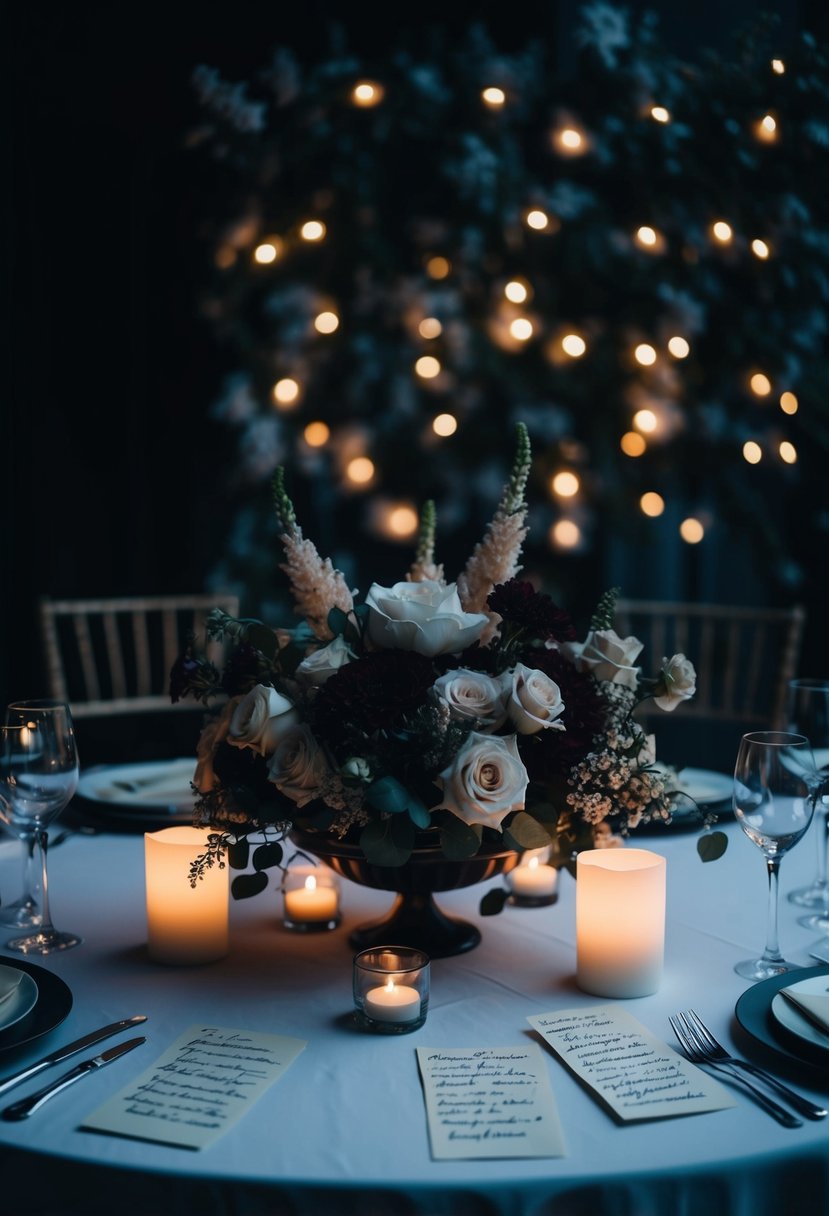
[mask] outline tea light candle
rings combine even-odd
[[[553,866],[542,864],[539,858],[535,856],[530,858],[525,864],[521,864],[509,873],[506,877],[507,884],[514,893],[521,896],[540,897],[552,896],[556,893],[557,877],[557,870]]]
[[[421,1010],[421,999],[417,990],[407,985],[396,984],[390,979],[385,985],[371,989],[365,994],[365,1014],[376,1021],[401,1023],[413,1021],[419,1018]]]
[[[325,922],[335,919],[338,914],[338,892],[334,887],[319,885],[316,875],[310,874],[305,878],[303,887],[284,891],[285,914],[288,919],[297,922]]]
[[[597,995],[618,998],[641,997],[655,993],[661,980],[664,954],[666,886],[666,858],[647,850],[620,848],[583,851],[577,855],[576,899],[577,983],[584,991]]]
[[[208,829],[177,826],[145,834],[145,870],[148,954],[154,962],[176,965],[191,965],[212,962],[227,954],[229,942],[229,871],[214,865],[204,871],[204,877],[191,886],[189,874],[192,862],[207,849]]]

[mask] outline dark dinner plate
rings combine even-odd
[[[21,1047],[55,1029],[67,1016],[72,1008],[73,1000],[71,990],[61,978],[45,968],[21,958],[1,954],[0,961],[6,966],[24,971],[32,977],[38,988],[38,998],[33,1008],[26,1017],[0,1032],[0,1053]]]
[[[780,989],[814,977],[829,976],[829,966],[822,966],[795,970],[758,982],[744,992],[737,1002],[735,1009],[735,1015],[739,1024],[750,1036],[769,1050],[790,1062],[805,1063],[829,1070],[829,1052],[817,1046],[812,1046],[804,1039],[788,1031],[772,1014],[771,1007],[773,998]]]

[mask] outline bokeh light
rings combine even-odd
[[[441,333],[443,328],[441,323],[437,318],[431,317],[426,317],[419,323],[418,330],[421,336],[425,339],[432,339],[438,337]]]
[[[274,384],[272,392],[274,400],[278,407],[285,409],[292,407],[298,400],[300,393],[300,387],[298,382],[294,378],[287,377],[279,380]]]
[[[684,359],[690,354],[690,345],[684,337],[676,335],[670,338],[667,344],[670,354],[677,359]]]
[[[582,537],[581,531],[575,520],[563,519],[556,522],[551,528],[548,535],[550,543],[554,548],[567,550],[575,548],[580,544]]]
[[[768,396],[772,390],[772,385],[768,376],[761,372],[757,372],[751,375],[749,383],[752,392],[756,395],[762,397]]]
[[[656,362],[657,356],[656,350],[652,345],[645,343],[641,343],[636,346],[634,350],[634,358],[641,366],[651,366]]]
[[[500,108],[506,102],[506,96],[503,90],[496,86],[489,86],[482,91],[481,96],[485,104],[492,108]]]
[[[447,413],[442,413],[434,418],[432,424],[432,428],[435,434],[441,437],[446,437],[450,436],[456,432],[458,427],[458,422],[454,415]]]
[[[330,437],[330,429],[324,421],[317,420],[308,424],[305,428],[303,434],[304,439],[307,444],[312,447],[321,447],[326,443]]]
[[[553,476],[551,480],[551,488],[554,494],[560,497],[572,497],[577,494],[580,488],[580,481],[577,475],[570,471],[561,471]]]
[[[375,81],[360,81],[354,87],[351,95],[353,103],[360,107],[367,108],[377,105],[382,101],[384,94],[384,88]]]
[[[639,504],[642,513],[650,517],[655,518],[663,514],[665,507],[665,502],[662,496],[655,492],[650,491],[645,493],[640,497]]]
[[[259,264],[264,265],[273,263],[277,258],[281,250],[281,242],[275,237],[270,237],[260,243],[254,248],[253,255],[254,261]]]
[[[310,220],[303,223],[300,230],[300,235],[305,241],[312,242],[322,240],[326,232],[326,227],[323,222],[316,220]]]
[[[680,525],[679,531],[682,539],[689,544],[696,544],[702,541],[705,534],[705,530],[701,521],[694,517],[687,517]]]
[[[630,457],[635,458],[644,454],[647,448],[647,444],[642,434],[633,431],[629,431],[622,435],[620,442],[620,447],[624,454]]]
[[[731,225],[723,220],[718,220],[711,225],[711,233],[715,240],[723,244],[729,244],[733,237],[733,231]]]
[[[451,265],[448,259],[440,255],[436,255],[429,258],[426,263],[426,271],[430,278],[437,280],[442,280],[450,275]]]
[[[636,410],[632,421],[637,430],[646,434],[652,434],[657,430],[658,424],[658,419],[654,411],[647,408]]]
[[[510,324],[509,329],[512,336],[519,341],[527,341],[533,336],[533,325],[529,319],[521,317],[513,320]]]
[[[779,454],[781,458],[785,463],[790,464],[796,463],[798,458],[797,451],[794,445],[789,441],[783,440],[779,445]]]
[[[572,358],[579,358],[585,353],[587,348],[586,343],[583,337],[576,333],[568,333],[561,339],[561,347],[565,354]]]
[[[438,376],[441,370],[441,365],[438,359],[432,356],[426,355],[418,358],[415,364],[415,370],[418,376],[424,379],[432,379]]]
[[[749,440],[743,444],[742,453],[744,459],[751,464],[758,464],[762,458],[762,450],[759,444],[753,440]]]
[[[365,486],[373,479],[375,472],[375,466],[370,458],[363,456],[352,458],[348,463],[346,469],[346,475],[349,481],[355,484]]]
[[[317,331],[322,334],[330,334],[336,331],[339,326],[339,318],[334,312],[328,311],[324,311],[315,318],[314,325]]]
[[[779,403],[782,411],[789,415],[793,415],[798,412],[799,404],[797,396],[792,391],[786,391],[781,394]]]

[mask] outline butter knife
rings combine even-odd
[[[47,1055],[37,1062],[5,1078],[0,1081],[0,1095],[52,1065],[56,1064],[108,1037],[146,1021],[146,1015],[136,1015],[136,1016],[114,1022],[90,1033]]]
[[[2,1118],[6,1120],[21,1120],[29,1116],[42,1106],[51,1097],[59,1093],[82,1077],[110,1063],[146,1041],[146,1037],[142,1036],[120,1043],[98,1055],[82,1062],[61,1076],[57,1080],[28,1097],[10,1105],[2,1111]]]

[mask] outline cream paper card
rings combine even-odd
[[[630,1014],[618,1005],[608,1004],[553,1012],[527,1018],[529,1022],[546,1040],[569,1068],[579,1076],[618,1117],[626,1121],[670,1117],[733,1107],[736,1103],[721,1085],[653,1035]]]
[[[433,1159],[510,1158],[556,1157],[565,1155],[563,1136],[543,1053],[535,1043],[524,1046],[473,1050],[417,1048],[418,1063],[423,1083],[431,1150]]]
[[[284,1072],[307,1044],[291,1037],[195,1024],[182,1034],[149,1069],[82,1121],[82,1128],[196,1149],[204,1148],[231,1127]]]

